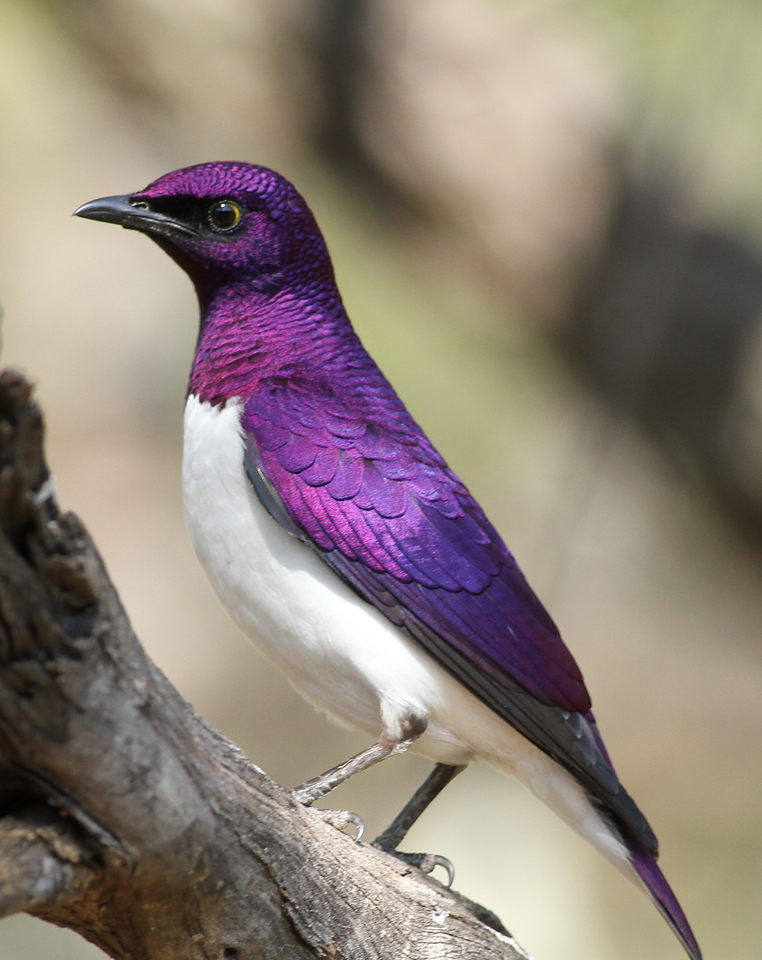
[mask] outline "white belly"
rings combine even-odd
[[[517,774],[548,805],[617,861],[622,847],[613,839],[573,778],[458,683],[412,640],[351,591],[311,549],[284,531],[262,506],[245,474],[240,420],[241,402],[235,399],[220,409],[191,396],[186,404],[183,475],[186,517],[193,545],[217,594],[241,630],[288,678],[294,687],[319,709],[344,724],[367,731],[375,740],[381,732],[397,738],[402,721],[412,713],[428,720],[426,732],[411,748],[437,761],[460,765],[478,757]]]

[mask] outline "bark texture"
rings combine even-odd
[[[21,910],[75,930],[118,960],[304,960],[315,958],[449,960],[512,960],[525,955],[490,913],[389,856],[337,832],[314,811],[302,807],[196,714],[149,659],[137,640],[96,549],[78,517],[59,511],[42,447],[43,421],[24,376],[7,370],[0,375],[0,918]]]

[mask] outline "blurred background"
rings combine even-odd
[[[47,417],[49,454],[63,507],[76,510],[90,527],[147,650],[195,707],[284,785],[299,783],[364,746],[366,739],[322,723],[238,635],[204,581],[183,528],[179,479],[184,388],[196,331],[196,305],[187,278],[142,236],[69,217],[75,206],[97,196],[134,191],[169,169],[204,160],[243,159],[275,167],[294,180],[310,202],[328,239],[346,304],[366,344],[503,533],[582,664],[617,769],[662,838],[662,863],[709,958],[749,958],[762,940],[761,586],[762,506],[762,66],[762,6],[755,0],[470,0],[174,0],[6,0],[0,34],[0,184],[0,292],[4,362],[32,375]],[[457,865],[456,888],[493,909],[536,960],[676,960],[681,950],[647,900],[517,784],[486,769],[472,768],[450,786],[411,834],[407,848],[445,854]],[[353,780],[330,800],[362,814],[371,838],[388,822],[430,767],[408,755]],[[22,916],[0,922],[0,960],[92,960],[103,955],[74,935]]]

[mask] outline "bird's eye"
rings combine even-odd
[[[241,207],[233,201],[229,200],[219,200],[211,204],[206,215],[210,226],[215,232],[226,233],[231,232],[237,228],[240,224],[243,214]]]

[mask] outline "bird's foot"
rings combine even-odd
[[[323,795],[319,790],[314,790],[312,780],[293,788],[290,792],[293,799],[300,805],[309,807],[318,799]]]
[[[384,850],[388,853],[405,863],[417,868],[426,874],[431,874],[437,866],[442,867],[446,871],[448,879],[447,887],[451,889],[455,876],[455,871],[454,866],[448,858],[440,855],[421,853],[406,853],[395,850]],[[373,846],[379,846],[374,842]],[[382,846],[378,849],[384,849]]]
[[[353,839],[356,843],[360,841],[364,832],[365,826],[363,819],[357,814],[350,811],[318,808],[313,808],[315,813],[319,815],[322,820],[343,833],[350,825],[354,831]]]

